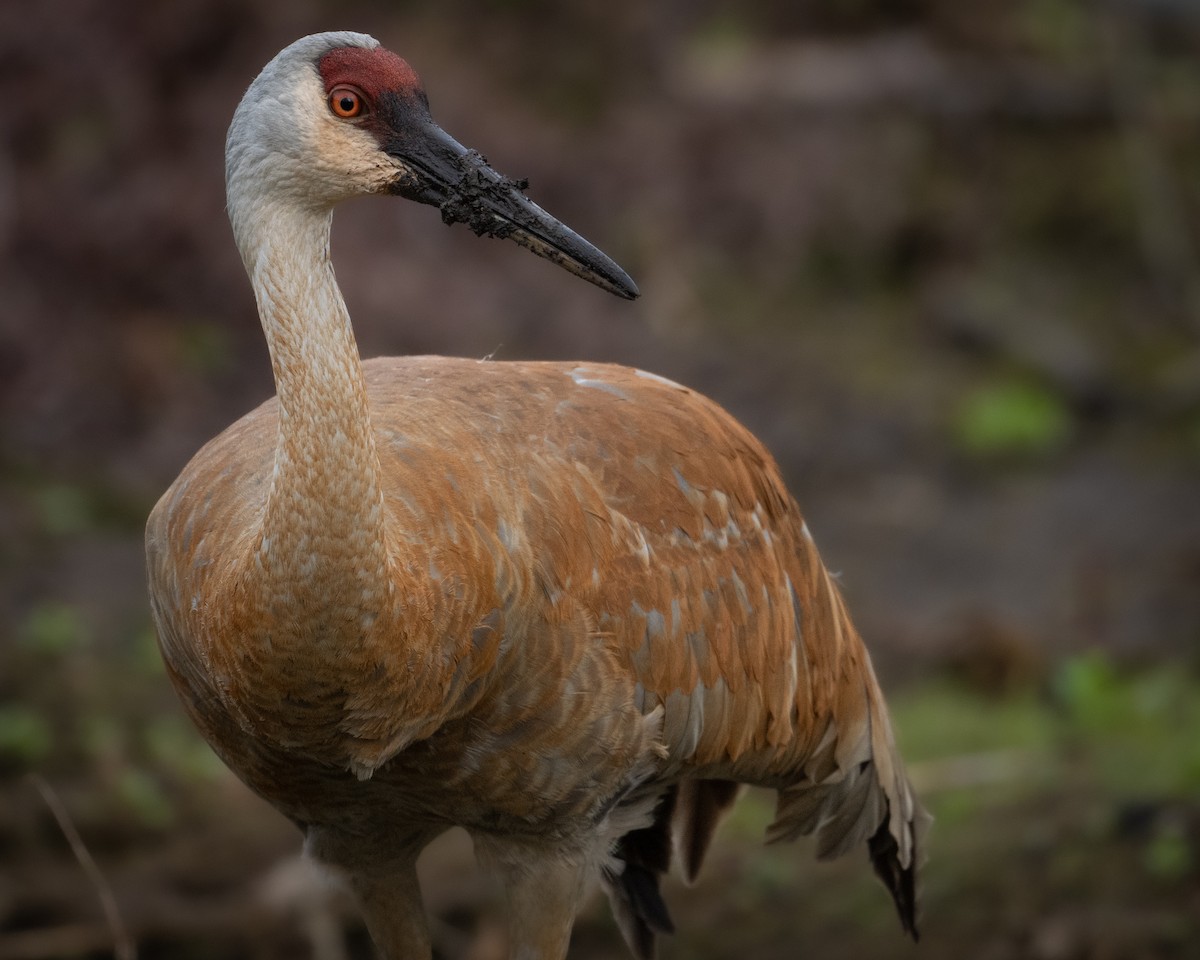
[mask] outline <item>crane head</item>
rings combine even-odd
[[[279,53],[251,85],[234,116],[227,143],[226,181],[233,211],[235,191],[282,194],[293,203],[330,206],[349,197],[367,194],[393,195],[439,207],[444,223],[465,222],[476,234],[510,239],[571,272],[625,299],[638,297],[636,284],[613,260],[525,196],[526,182],[507,178],[495,171],[478,152],[464,147],[432,121],[426,94],[416,73],[405,61],[368,36],[354,33],[328,33],[302,38]]]

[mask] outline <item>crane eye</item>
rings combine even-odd
[[[357,117],[363,113],[365,108],[364,97],[361,92],[352,87],[345,85],[340,85],[335,87],[330,91],[328,101],[331,110],[338,118],[349,119]]]

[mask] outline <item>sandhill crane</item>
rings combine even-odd
[[[914,937],[914,881],[921,810],[906,779],[870,660],[769,453],[719,406],[688,389],[642,371],[604,364],[495,362],[429,357],[361,361],[328,255],[332,207],[351,195],[392,194],[440,207],[443,219],[516,242],[623,298],[638,295],[626,273],[433,124],[419,79],[407,63],[364,34],[329,33],[302,38],[275,57],[249,87],[228,131],[226,173],[229,213],[269,345],[278,394],[201,449],[154,509],[146,529],[150,593],[162,654],[187,711],[223,761],[304,831],[306,852],[348,880],[379,950],[391,960],[430,958],[431,945],[414,866],[419,850],[453,824],[469,831],[482,865],[500,878],[509,906],[511,957],[563,958],[576,910],[593,879],[604,885],[631,951],[644,960],[672,924],[658,887],[674,851],[687,878],[695,878],[717,822],[744,782],[775,788],[779,801],[769,840],[816,832],[819,856],[837,856],[863,843]]]

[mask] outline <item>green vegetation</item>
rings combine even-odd
[[[175,818],[175,810],[157,777],[150,771],[136,767],[126,767],[120,774],[116,782],[116,795],[127,811],[141,824],[152,829],[165,827],[171,824]]]
[[[1086,5],[1070,0],[1027,0],[1016,12],[1017,27],[1023,39],[1033,51],[1068,65],[1087,65],[1094,56],[1098,40],[1095,18]]]
[[[59,536],[66,536],[78,534],[90,528],[94,522],[92,504],[86,492],[78,486],[60,482],[48,484],[37,489],[34,496],[43,527],[48,533]]]
[[[0,767],[14,767],[18,769],[28,769],[43,761],[50,755],[53,745],[53,736],[49,725],[38,711],[24,704],[8,704],[0,706]]]
[[[1070,437],[1072,425],[1069,410],[1057,394],[1033,382],[1022,379],[1007,379],[994,382],[977,388],[963,399],[953,425],[956,444],[968,454],[979,457],[1044,455],[1059,450]]]
[[[1110,792],[1132,796],[1190,796],[1200,791],[1200,688],[1195,677],[1185,669],[1162,667],[1130,675],[1121,674],[1107,658],[1097,652],[1068,661],[1059,673],[1055,689],[1066,715],[1066,735],[1089,752],[1092,768]]]
[[[89,640],[86,625],[76,609],[68,604],[51,601],[34,607],[26,618],[22,631],[22,642],[26,648],[40,655],[61,656],[84,647]]]
[[[1200,791],[1200,678],[1185,669],[1163,667],[1123,673],[1102,653],[1095,651],[1064,661],[1045,689],[1029,689],[1004,697],[981,697],[977,691],[949,681],[935,681],[906,691],[894,700],[893,710],[902,746],[919,779],[922,769],[936,770],[947,758],[977,758],[979,785],[1012,781],[1022,791],[1084,783],[1113,802],[1152,798],[1185,799]],[[955,779],[934,776],[934,786],[944,783],[954,792]]]

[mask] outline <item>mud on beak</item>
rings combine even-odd
[[[522,192],[528,183],[507,178],[493,170],[479,153],[462,146],[428,118],[410,116],[383,148],[404,166],[389,192],[415,201],[439,207],[444,223],[464,222],[477,234],[511,239],[574,274],[626,299],[634,299],[640,294],[634,281],[611,258],[527,198]]]

